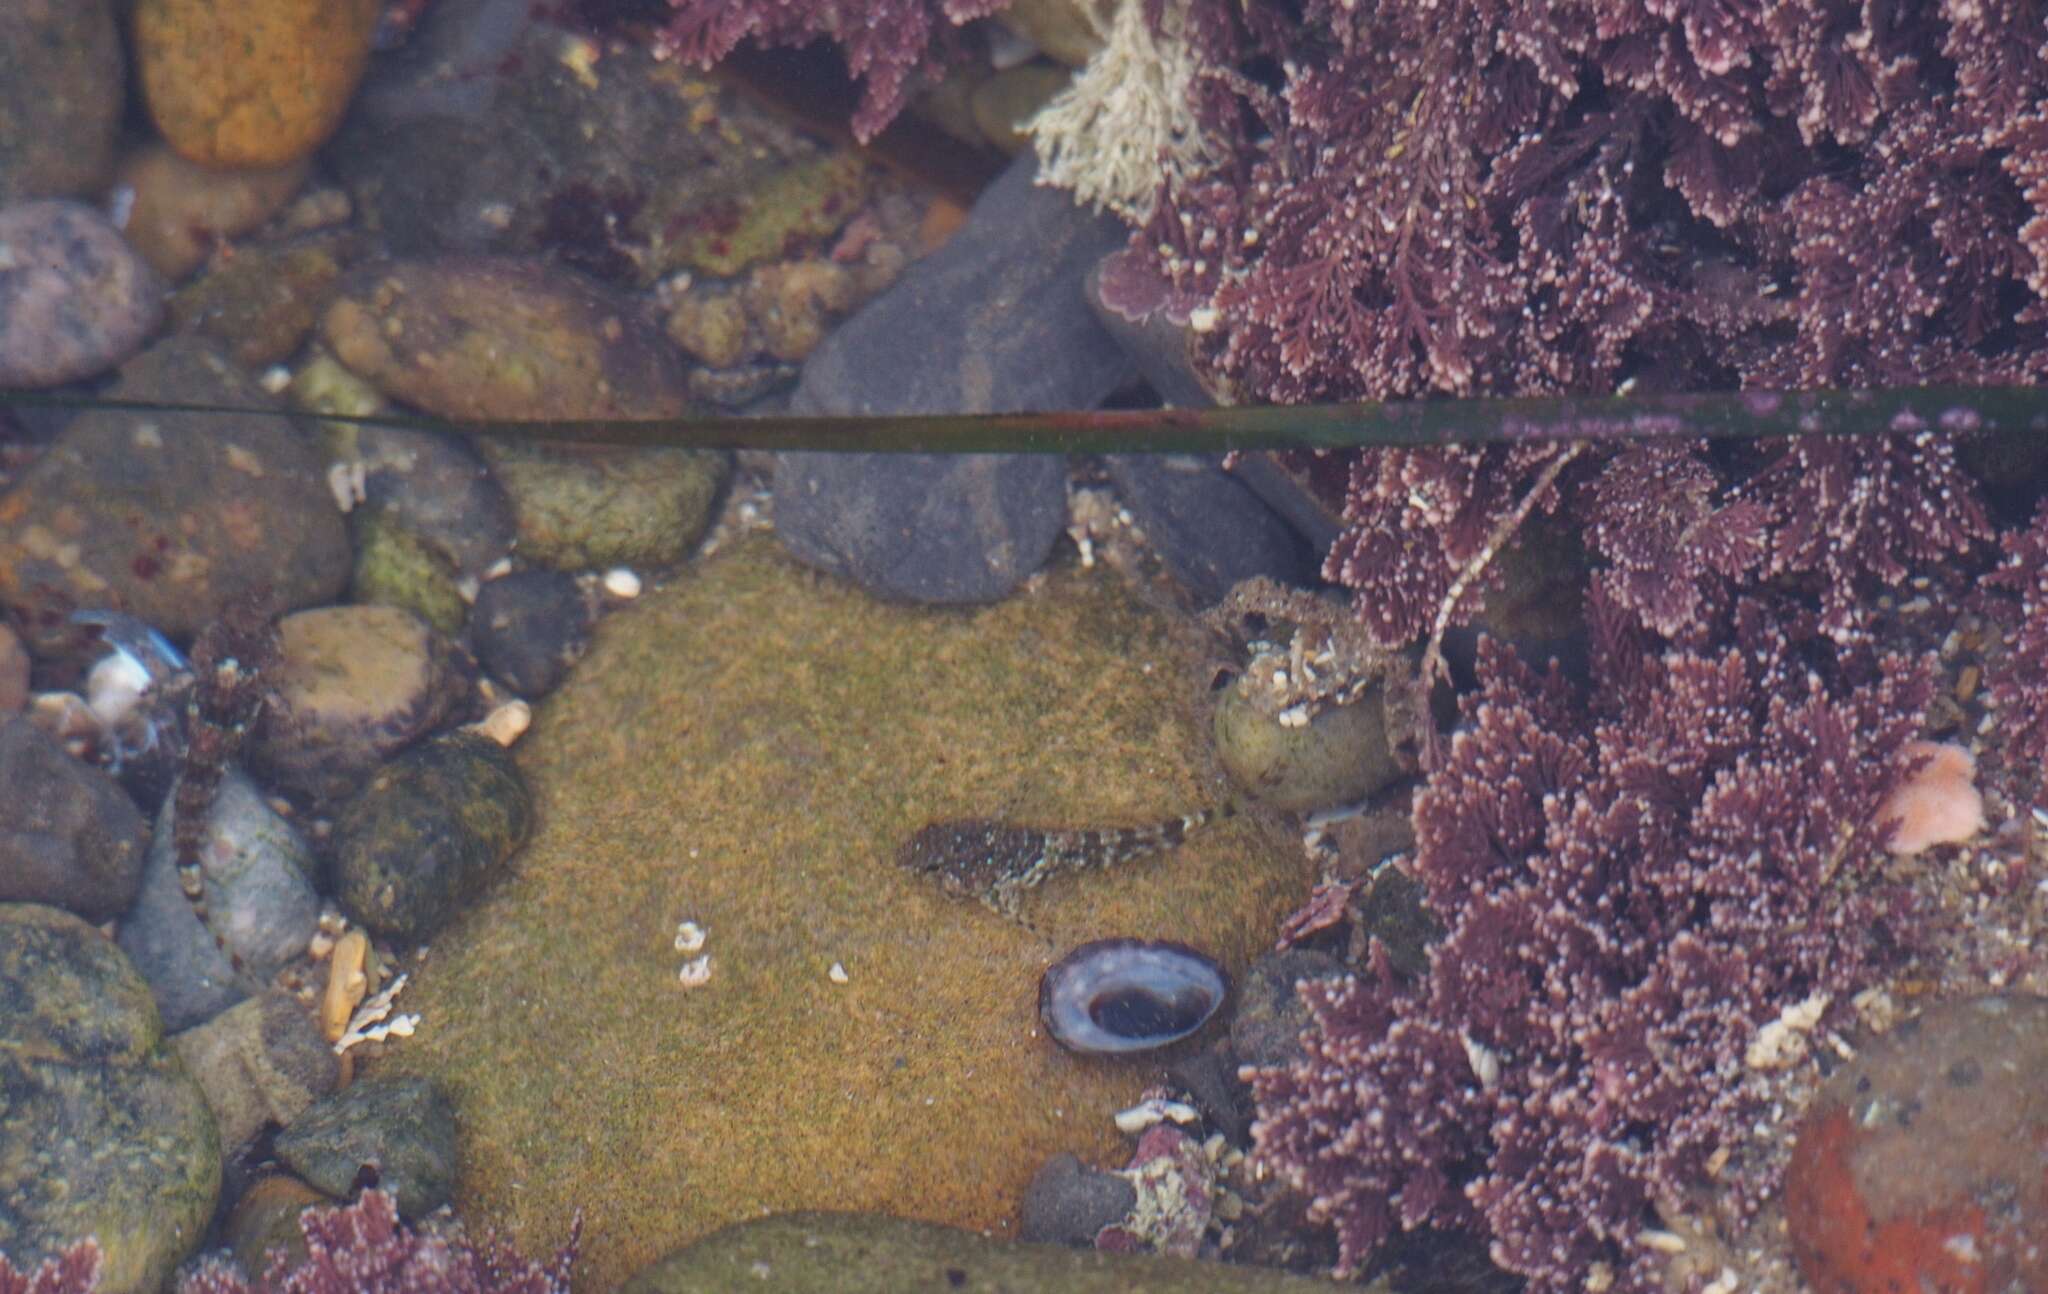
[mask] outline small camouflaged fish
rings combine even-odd
[[[1059,872],[1094,868],[1178,846],[1192,832],[1206,823],[1231,815],[1235,807],[1227,805],[1140,827],[1077,831],[1037,829],[991,819],[952,820],[930,824],[915,833],[898,851],[898,865],[934,880],[950,896],[975,899],[1002,915],[1019,921],[1022,894]]]

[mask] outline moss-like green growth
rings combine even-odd
[[[764,540],[740,544],[602,624],[591,655],[543,707],[518,754],[540,806],[541,826],[506,883],[440,936],[405,1005],[425,1019],[383,1066],[438,1077],[455,1096],[464,1134],[463,1216],[512,1229],[529,1249],[557,1243],[579,1204],[602,1237],[578,1272],[600,1291],[693,1237],[769,1210],[870,1209],[1007,1233],[1022,1189],[1044,1157],[1067,1149],[1104,1163],[1128,1152],[1108,1118],[1157,1075],[1157,1057],[1120,1063],[1069,1056],[1040,1034],[1034,1000],[1042,969],[1075,942],[1112,935],[1181,939],[1241,970],[1307,887],[1302,859],[1240,815],[1171,852],[1049,882],[1024,905],[1043,938],[898,869],[892,856],[911,832],[936,819],[995,814],[1040,826],[1137,824],[1224,798],[1220,779],[1205,773],[1194,647],[1103,572],[1060,571],[1006,603],[966,611],[887,606],[795,566]],[[707,928],[710,981],[694,990],[678,982],[677,924],[688,918]]]

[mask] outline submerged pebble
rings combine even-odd
[[[231,770],[213,798],[199,852],[209,924],[203,926],[179,883],[175,844],[175,796],[167,800],[151,842],[139,899],[120,929],[119,943],[151,985],[168,1029],[179,1030],[203,1022],[259,988],[282,965],[305,949],[319,918],[319,898],[310,880],[318,869],[309,847],[292,825],[273,810],[246,776]],[[214,939],[217,931],[244,966],[238,975]]]
[[[447,1202],[454,1193],[457,1169],[457,1121],[453,1103],[437,1084],[423,1078],[373,1076],[317,1101],[275,1137],[276,1156],[309,1184],[336,1199],[350,1198],[365,1167],[374,1171],[379,1186],[393,1195],[401,1215],[416,1220]]]
[[[26,718],[0,716],[0,822],[0,902],[35,902],[60,906],[96,922],[120,915],[133,901],[141,883],[148,827],[134,805],[106,773],[72,758],[58,741]]]
[[[392,606],[350,605],[314,609],[288,615],[279,622],[280,660],[273,680],[274,698],[263,714],[249,756],[252,769],[278,789],[318,801],[334,801],[350,793],[387,758],[441,724],[468,693],[469,669],[451,643],[410,612]]]
[[[1195,1033],[1213,1016],[1228,994],[1228,979],[1218,962],[1191,948],[1170,942],[1122,938],[1095,941],[1079,946],[1046,971],[1039,985],[1039,1015],[1050,1035],[1067,1050],[1089,1054],[1122,1054],[1160,1048]]]
[[[215,1123],[198,1084],[169,1046],[148,987],[113,942],[80,918],[36,904],[0,904],[0,1130],[0,1164],[8,1165],[0,1237],[8,1256],[26,1270],[83,1236],[96,1236],[102,1252],[97,1289],[102,1294],[155,1294],[204,1233],[218,1194],[223,1163]]]
[[[374,934],[407,943],[426,938],[451,918],[462,901],[474,895],[525,840],[534,818],[531,797],[508,751],[487,736],[459,729],[426,742],[384,765],[337,816],[333,840],[338,897],[349,914]]]
[[[133,353],[162,317],[165,283],[99,212],[80,203],[43,199],[0,208],[0,330],[0,389],[45,387],[105,372]]]

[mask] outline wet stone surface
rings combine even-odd
[[[454,1192],[457,1158],[455,1109],[438,1085],[418,1078],[366,1078],[314,1104],[276,1136],[277,1156],[304,1180],[336,1200],[350,1198],[363,1180],[364,1169],[374,1172],[376,1183],[394,1196],[401,1215],[416,1220],[448,1201]]]
[[[376,934],[406,943],[428,938],[454,915],[461,903],[477,895],[525,840],[533,822],[532,800],[510,755],[490,739],[459,729],[432,739],[383,765],[336,817],[332,847],[337,896],[351,916]]]
[[[0,205],[25,199],[86,195],[103,182],[110,166],[123,103],[124,67],[114,5],[108,0],[66,0],[60,3],[11,4],[0,9]]]
[[[104,1256],[98,1289],[103,1294],[155,1294],[174,1266],[200,1242],[220,1185],[221,1161],[213,1117],[182,1061],[164,1045],[162,1025],[148,987],[112,942],[77,917],[40,905],[0,904],[0,1165],[5,1165],[6,1207],[0,1210],[0,1250],[25,1269],[84,1235],[96,1236]]]
[[[558,571],[520,571],[486,583],[479,592],[474,607],[472,638],[482,665],[521,697],[533,699],[551,692],[588,648],[594,613],[575,578]]]
[[[0,389],[45,387],[105,372],[134,352],[162,317],[164,283],[98,211],[76,202],[43,199],[0,208],[0,244],[9,252],[0,265]]]
[[[282,418],[105,409],[80,414],[0,498],[0,599],[21,614],[30,648],[62,640],[65,617],[76,607],[106,607],[134,614],[174,638],[185,639],[216,618],[229,598],[266,586],[283,607],[331,603],[345,585],[351,564],[345,529],[315,447]],[[274,403],[221,354],[195,339],[173,337],[126,364],[110,399],[181,402],[264,410]]]
[[[199,852],[210,929],[201,925],[179,883],[173,838],[177,817],[168,798],[151,841],[140,898],[122,925],[118,940],[155,993],[166,1027],[176,1031],[204,1021],[259,988],[285,962],[305,950],[319,914],[319,899],[311,881],[318,868],[309,848],[290,823],[270,808],[257,788],[240,772],[229,772],[214,799]],[[217,932],[244,965],[239,975],[215,940]]]
[[[284,617],[279,623],[280,659],[271,679],[275,697],[262,715],[248,756],[250,767],[271,787],[318,802],[333,803],[356,789],[383,761],[445,722],[467,694],[470,668],[451,642],[408,611],[391,606],[355,605],[311,609]]]
[[[141,887],[148,825],[127,795],[108,775],[71,757],[58,742],[25,718],[0,717],[0,855],[0,902],[34,902],[60,907],[97,922],[125,913]]]
[[[1873,1042],[1829,1080],[1799,1128],[1785,1187],[1785,1210],[1801,1272],[1821,1294],[1878,1294],[1925,1289],[1993,1294],[2004,1291],[2048,1289],[2048,1083],[2048,998],[2007,995],[1940,1004]]]

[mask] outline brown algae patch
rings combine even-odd
[[[931,820],[981,815],[1079,827],[1139,824],[1220,801],[1221,783],[1203,775],[1204,719],[1190,699],[1196,648],[1104,574],[1064,569],[999,606],[961,611],[890,606],[803,570],[757,539],[737,546],[604,623],[590,657],[545,706],[519,755],[540,804],[540,828],[504,883],[436,942],[407,1002],[425,1021],[378,1069],[431,1075],[447,1083],[461,1112],[465,1215],[543,1247],[560,1241],[575,1207],[587,1209],[590,1288],[608,1288],[667,1251],[730,1222],[790,1209],[872,1209],[1008,1235],[1021,1190],[1044,1157],[1065,1149],[1107,1163],[1124,1150],[1108,1115],[1135,1100],[1159,1063],[1068,1057],[1037,1026],[1035,996],[1042,970],[1074,943],[1115,935],[1187,941],[1240,972],[1304,891],[1304,863],[1240,816],[1169,852],[1047,882],[1023,906],[1042,937],[975,904],[959,903],[895,864],[899,844]],[[702,923],[711,972],[701,988],[684,988],[675,930],[685,919]]]

